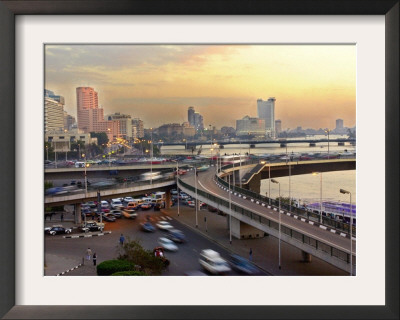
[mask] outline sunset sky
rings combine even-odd
[[[257,116],[256,100],[260,98],[266,100],[270,97],[276,97],[275,119],[282,119],[282,129],[301,127],[306,128],[335,128],[335,119],[342,118],[346,127],[354,127],[356,119],[356,47],[348,45],[51,45],[47,45],[45,51],[45,88],[65,97],[65,110],[76,118],[76,87],[83,86],[93,87],[98,93],[100,106],[104,108],[104,115],[119,112],[143,119],[145,123],[145,128],[157,127],[165,123],[181,123],[187,120],[187,109],[191,105],[204,116],[204,126],[235,126],[235,120],[240,119],[246,115]]]

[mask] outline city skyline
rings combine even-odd
[[[320,127],[335,128],[335,119],[343,119],[346,126],[351,127],[355,126],[355,46],[260,46],[236,45],[193,46],[109,45],[84,45],[74,46],[59,45],[46,47],[46,76],[45,87],[65,97],[65,111],[76,117],[76,87],[87,86],[94,88],[99,94],[99,106],[104,107],[104,115],[118,112],[143,119],[146,127],[156,127],[166,123],[181,123],[187,121],[187,108],[192,105],[204,116],[204,126],[212,125],[217,127],[228,126],[235,127],[235,121],[247,115],[252,117],[257,116],[257,99],[267,99],[271,96],[276,97],[275,118],[282,120],[282,128],[316,128]]]

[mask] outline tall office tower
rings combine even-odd
[[[194,115],[195,112],[194,107],[190,106],[188,109],[188,121],[190,125],[194,127],[196,125],[194,125],[195,120]]]
[[[52,91],[45,89],[44,93],[45,97],[44,110],[44,127],[45,133],[49,131],[57,131],[64,130],[64,97],[55,95]]]
[[[133,120],[132,118],[132,128],[136,128],[135,130],[136,138],[143,138],[144,136],[144,124],[142,120],[138,118],[134,118]]]
[[[275,128],[276,136],[278,136],[282,131],[282,125],[281,120],[276,120],[275,123]]]
[[[104,122],[104,117],[102,113],[102,108],[99,113],[98,102],[98,94],[93,88],[87,87],[76,87],[77,101],[77,116],[78,128],[86,133],[92,131],[93,131],[93,123],[103,120]],[[96,110],[96,112],[90,114],[90,110]],[[93,119],[93,117],[97,117],[97,119]]]
[[[132,138],[132,120],[130,115],[120,114],[119,112],[111,115],[108,115],[107,118],[110,121],[118,121],[119,125],[118,126],[119,133],[118,131],[118,136],[128,140]]]
[[[276,99],[274,97],[270,97],[267,101],[260,99],[257,100],[257,108],[258,118],[266,120],[265,121],[265,126],[266,136],[271,138],[275,138],[275,103]]]
[[[64,130],[68,130],[68,131],[72,129],[72,128],[75,123],[75,118],[67,113],[68,112],[64,111]]]
[[[337,119],[336,122],[336,129],[343,129],[344,127],[344,123],[343,119]]]
[[[194,115],[194,124],[193,126],[195,127],[196,131],[203,130],[204,128],[203,117],[199,112],[195,112]]]

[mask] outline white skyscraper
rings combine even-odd
[[[270,97],[267,101],[260,99],[257,100],[257,108],[258,118],[266,120],[265,121],[265,126],[266,136],[271,138],[275,138],[275,103],[276,99],[274,97]]]

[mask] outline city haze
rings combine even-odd
[[[104,108],[104,115],[118,112],[140,118],[144,121],[146,127],[157,127],[166,123],[181,123],[187,120],[187,109],[191,105],[204,116],[204,126],[212,125],[217,127],[228,126],[235,127],[235,121],[242,118],[246,115],[257,116],[257,99],[276,98],[275,119],[282,119],[282,129],[301,127],[306,128],[335,128],[335,119],[342,118],[346,127],[354,127],[356,117],[356,47],[347,45],[164,45],[46,45],[45,88],[52,90],[65,97],[65,111],[76,117],[76,87],[87,86],[95,88],[99,96],[99,105]]]

